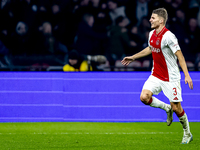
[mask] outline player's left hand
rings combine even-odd
[[[186,76],[188,77],[185,77],[185,84],[188,84],[190,89],[193,89],[193,84],[192,80],[190,76]]]

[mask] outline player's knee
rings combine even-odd
[[[151,97],[149,96],[151,95],[145,94],[141,94],[140,98],[141,102],[145,103],[143,104],[148,104],[149,101]]]
[[[177,110],[177,106],[175,105],[171,105],[173,112],[175,112],[176,114]]]
[[[181,113],[182,109],[181,105],[179,104],[181,103],[172,103],[171,106],[174,112],[178,114]]]

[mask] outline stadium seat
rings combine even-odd
[[[107,59],[105,64],[100,64],[98,67],[98,69],[102,69],[104,71],[110,71],[111,69],[110,70],[110,65],[108,60]]]
[[[147,68],[150,67],[150,60],[144,60],[142,64],[142,68],[143,67]]]
[[[135,68],[141,68],[142,67],[142,63],[140,61],[136,60],[134,61],[128,65],[127,70],[128,71],[135,71]]]
[[[125,71],[126,70],[126,66],[125,68],[123,64],[122,66],[121,60],[117,60],[115,63],[115,66],[114,71]]]
[[[63,71],[63,66],[49,66],[46,71]]]
[[[189,71],[195,71],[195,64],[190,61],[186,61],[186,64]],[[178,61],[178,65],[180,69],[181,71],[182,69],[179,62]]]
[[[200,62],[198,62],[197,67],[198,67],[198,71],[200,71]]]
[[[189,71],[195,71],[195,64],[190,61],[186,61],[186,65],[187,65]]]
[[[134,61],[131,63],[126,67],[123,65],[122,66],[121,60],[117,60],[115,64],[115,69],[113,70],[118,71],[135,71],[135,68],[141,68],[142,67],[142,63],[139,61],[138,60]]]

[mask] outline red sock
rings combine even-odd
[[[184,109],[182,112],[182,113],[176,115],[179,117],[179,118],[183,116],[185,113]]]
[[[150,105],[151,104],[153,100],[152,98],[152,96],[147,104],[148,105]]]

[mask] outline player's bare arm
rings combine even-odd
[[[127,66],[128,65],[135,60],[139,58],[140,58],[150,55],[152,52],[150,47],[146,47],[146,48],[139,52],[131,56],[126,57],[120,62],[124,65]]]
[[[184,56],[183,55],[181,51],[182,50],[178,50],[175,54],[177,57],[180,65],[184,73],[185,77],[185,84],[189,83],[188,84],[190,89],[193,89],[193,83],[188,71]]]

